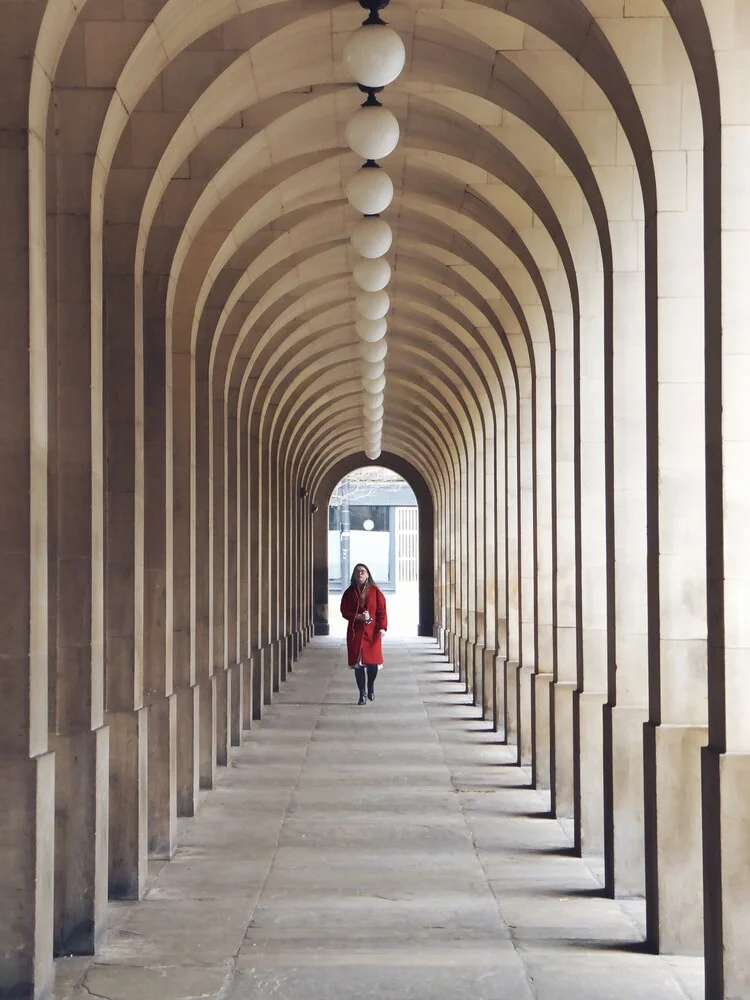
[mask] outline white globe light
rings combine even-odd
[[[368,446],[365,449],[365,454],[368,459],[373,461],[377,460],[381,456],[381,452],[380,448],[372,448]]]
[[[382,392],[386,383],[386,378],[384,374],[375,379],[370,379],[362,378],[362,387],[367,393],[374,394]]]
[[[374,259],[360,259],[354,267],[353,276],[356,283],[363,291],[373,292],[382,290],[388,285],[391,275],[391,266],[383,257]]]
[[[380,444],[381,434],[379,430],[375,431],[371,431],[366,429],[363,434],[365,441],[369,444],[376,446]]]
[[[362,291],[357,294],[355,302],[356,310],[359,315],[369,320],[376,320],[385,317],[390,307],[390,299],[387,291],[369,292]]]
[[[363,166],[354,175],[347,184],[346,195],[350,205],[357,211],[367,216],[376,215],[382,212],[391,204],[394,194],[393,182],[384,170],[374,167]]]
[[[391,111],[379,105],[365,105],[357,110],[346,125],[345,134],[347,143],[351,150],[366,160],[379,160],[389,155],[397,146],[401,134],[398,121]]]
[[[389,250],[392,243],[392,229],[386,221],[376,217],[368,217],[358,221],[351,232],[351,243],[355,250],[363,257],[370,259],[382,257]]]
[[[370,420],[368,424],[368,428],[371,433],[375,433],[380,434],[382,430],[383,424],[383,418],[375,418],[377,419]]]
[[[351,34],[344,46],[343,53],[344,63],[353,79],[367,88],[377,88],[386,86],[394,81],[402,71],[405,63],[406,54],[404,45],[398,34],[391,28],[384,24],[364,24]]]
[[[376,410],[372,411],[365,411],[365,419],[369,421],[371,426],[382,429],[384,416],[384,412],[382,406]]]
[[[383,374],[385,370],[385,364],[383,360],[375,362],[362,361],[362,377],[369,379],[377,378]]]
[[[373,362],[381,361],[387,356],[387,341],[384,339],[374,343],[362,343],[360,348],[361,352],[361,356],[364,361]]]
[[[367,318],[360,316],[356,318],[355,329],[360,340],[366,343],[374,343],[382,340],[385,336],[387,332],[387,322],[385,318],[374,320],[365,319]]]
[[[382,391],[381,392],[372,394],[367,394],[363,401],[363,409],[366,417],[376,412],[378,409],[383,407],[384,401],[384,395]]]

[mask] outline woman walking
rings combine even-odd
[[[382,663],[382,636],[387,630],[386,598],[373,581],[366,565],[360,563],[355,566],[351,579],[351,585],[342,596],[340,609],[342,615],[349,623],[347,631],[348,666],[354,668],[359,694],[359,705],[366,705],[366,698],[374,701],[374,685],[378,670]]]

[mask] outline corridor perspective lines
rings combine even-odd
[[[211,996],[223,1000],[544,1000],[698,1000],[702,995],[702,962],[648,955],[642,947],[641,904],[604,899],[596,871],[574,855],[562,826],[548,816],[544,796],[529,787],[529,770],[513,765],[514,751],[483,721],[433,639],[391,640],[374,703],[359,708],[341,639],[317,638],[308,646],[259,724],[249,731],[194,821],[187,822],[172,863],[152,863],[150,885],[142,902],[110,904],[111,935],[97,957],[57,961],[57,1000],[96,996],[119,1000],[173,1000]]]

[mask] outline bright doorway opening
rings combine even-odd
[[[419,619],[419,515],[416,497],[406,480],[382,466],[370,466],[353,471],[341,480],[332,493],[329,509],[328,555],[329,577],[329,622],[331,635],[346,635],[346,623],[339,613],[341,594],[349,585],[354,566],[361,562],[369,567],[374,581],[386,596],[389,622],[389,635],[417,635]]]

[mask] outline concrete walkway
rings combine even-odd
[[[189,823],[174,861],[155,866],[146,899],[136,904],[113,904],[109,944],[94,960],[59,960],[57,998],[268,1000],[682,1000],[702,997],[700,960],[658,958],[642,951],[641,903],[623,904],[602,898],[595,872],[572,854],[561,826],[545,816],[545,799],[528,787],[528,773],[510,765],[510,753],[480,719],[432,640],[389,641],[387,668],[377,682],[375,702],[359,708],[340,639],[316,639],[306,651],[283,689],[206,798],[197,819]]]

